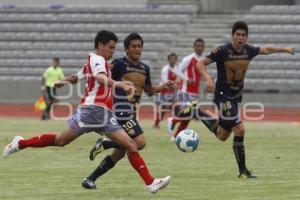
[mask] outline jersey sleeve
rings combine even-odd
[[[168,80],[168,66],[165,65],[162,69],[161,71],[160,78],[162,84],[167,82]]]
[[[65,78],[63,69],[60,70],[60,75],[59,76],[60,80],[63,80]]]
[[[46,78],[48,77],[49,72],[49,68],[47,68],[43,74],[43,77]]]
[[[78,71],[77,76],[79,80],[84,78],[85,74],[84,76],[84,68],[85,68],[87,64],[84,64],[80,70]]]
[[[206,57],[212,60],[214,62],[218,62],[222,60],[222,48],[220,47],[216,47],[218,48],[213,49],[209,55]]]
[[[99,73],[106,73],[104,74],[108,73],[106,71],[106,62],[103,57],[95,55],[94,55],[92,56],[91,56],[90,60],[90,64],[92,72],[92,73],[94,76]]]
[[[188,57],[184,57],[181,61],[178,66],[178,70],[181,72],[185,71],[188,67],[189,63],[189,61]]]
[[[176,65],[173,69],[172,72],[173,70],[173,72],[178,78],[183,80],[186,81],[188,80],[188,77],[184,75],[184,72],[183,74],[181,70],[180,72],[179,66]]]
[[[252,59],[259,54],[260,48],[261,47],[256,47],[249,45],[248,48],[248,54],[250,59]]]
[[[119,64],[118,60],[113,60],[111,64],[111,68],[112,78],[114,80],[120,80],[121,73],[120,72],[118,69],[119,68]]]
[[[145,86],[152,86],[152,84],[150,74],[150,68],[148,67],[146,72],[148,73],[146,75]]]

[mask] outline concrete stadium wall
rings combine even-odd
[[[23,81],[17,80],[0,80],[0,103],[34,103],[39,97],[42,93],[40,89],[41,87],[40,80],[25,80],[27,81],[21,80]],[[77,88],[76,86],[72,86],[72,88],[67,87],[63,88],[57,90],[58,95],[65,96],[69,94],[71,89],[73,91],[70,98],[65,99],[67,100],[61,100],[64,101],[74,103],[78,103],[80,99],[79,94],[78,96]],[[84,83],[82,83],[79,88],[83,94]]]
[[[11,80],[0,80],[0,103],[34,103],[39,97],[42,94],[40,90],[40,80],[29,80],[25,81]],[[262,103],[266,106],[285,107],[300,107],[300,94],[283,94],[277,93],[273,94],[263,93],[246,93],[244,95],[243,102],[255,102]],[[71,103],[78,104],[81,97],[79,96],[84,94],[83,90],[84,88],[84,83],[83,81],[79,87],[73,85],[71,89],[69,87],[62,88],[57,90],[59,96],[65,96],[69,94],[71,90],[73,91],[71,97],[60,100],[62,102],[67,102]],[[202,93],[200,97],[200,102],[211,102],[211,100],[207,98],[207,93]],[[143,101],[151,101],[154,99],[151,97]]]

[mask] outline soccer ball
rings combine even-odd
[[[183,152],[192,152],[196,150],[198,146],[200,141],[199,139],[199,135],[194,131],[189,129],[184,129],[186,130],[182,130],[176,137],[176,144],[179,150],[180,150]]]

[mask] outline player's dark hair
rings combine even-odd
[[[132,33],[130,33],[124,40],[124,48],[127,49],[128,49],[131,41],[134,40],[140,40],[142,44],[142,47],[144,42],[143,39],[138,33],[134,32]]]
[[[233,36],[235,32],[240,29],[240,30],[244,30],[248,36],[248,26],[246,22],[244,21],[238,21],[234,23],[232,27],[232,34]]]
[[[98,32],[96,36],[94,41],[94,45],[95,49],[98,48],[98,43],[103,43],[101,44],[105,45],[112,40],[116,42],[118,42],[118,38],[115,33],[114,33],[110,31],[104,30],[102,30]]]
[[[205,43],[204,39],[200,38],[196,38],[198,39],[194,40],[194,44],[193,42],[194,46],[196,46],[194,45],[198,42],[205,44]]]
[[[61,60],[57,57],[55,57],[54,56],[53,61],[59,62]]]
[[[168,61],[171,57],[173,57],[174,56],[177,60],[178,57],[176,53],[173,52],[171,53],[167,56]]]

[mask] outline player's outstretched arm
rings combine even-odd
[[[152,95],[152,94],[161,92],[163,90],[167,89],[171,89],[175,87],[175,81],[172,81],[168,80],[168,81],[161,85],[157,86],[153,87],[155,86],[146,86],[143,88],[146,93],[150,95]]]
[[[207,70],[206,65],[208,65],[212,63],[212,62],[209,58],[205,58],[204,60],[199,62],[196,64],[196,68],[201,75],[203,76],[206,81],[207,92],[211,93],[212,92],[214,91],[214,85],[212,77]]]
[[[55,81],[54,86],[54,87],[58,87],[59,88],[65,85],[66,84],[70,84],[68,83],[75,84],[78,82],[78,78],[77,74],[73,74],[71,75],[70,75],[64,79],[63,80],[59,80]]]
[[[295,49],[290,47],[279,48],[273,47],[262,47],[261,49],[260,47],[259,55],[267,55],[275,53],[287,53],[293,55],[295,54]]]
[[[107,87],[112,87],[121,88],[127,93],[130,95],[133,95],[135,93],[135,89],[133,85],[124,82],[115,81],[112,79],[106,76],[106,74],[102,73],[98,73],[95,77],[99,83]]]

